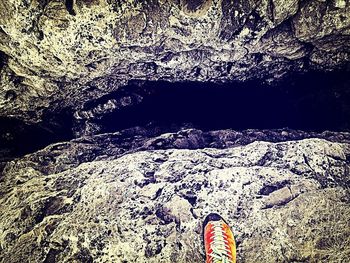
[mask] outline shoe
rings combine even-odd
[[[211,213],[205,218],[203,226],[204,243],[206,256],[206,263],[236,263],[236,246],[233,234],[227,223],[223,219],[219,214]]]

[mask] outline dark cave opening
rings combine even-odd
[[[223,129],[245,130],[250,129],[281,129],[285,128],[321,132],[326,130],[335,131],[348,131],[350,127],[350,78],[346,72],[335,72],[331,73],[310,73],[302,75],[293,75],[274,85],[267,85],[257,81],[251,81],[244,83],[179,82],[153,81],[140,82],[136,80],[108,95],[85,104],[85,110],[92,109],[98,105],[102,105],[111,99],[115,99],[132,94],[143,97],[141,102],[108,113],[104,113],[88,121],[100,127],[99,133],[113,132],[137,126],[150,127],[162,127],[161,131],[174,130],[186,126],[200,129],[204,131]],[[0,163],[37,150],[55,142],[69,140],[74,138],[73,130],[79,128],[83,129],[83,121],[78,122],[74,120],[72,110],[66,109],[59,113],[55,112],[48,113],[41,124],[27,125],[20,121],[4,118],[0,119]]]
[[[11,118],[0,118],[0,171],[5,162],[9,161],[14,158],[22,156],[28,153],[34,152],[52,143],[73,139],[72,126],[72,118],[68,111],[63,111],[54,116],[50,116],[45,119],[47,121],[36,124],[27,124],[19,120]]]
[[[304,75],[296,75],[281,82],[277,85],[267,85],[257,81],[251,81],[244,83],[221,83],[183,82],[171,83],[164,81],[153,81],[144,83],[142,89],[150,91],[151,95],[146,95],[141,103],[107,114],[94,122],[102,128],[102,132],[110,132],[138,125],[146,125],[150,123],[164,127],[174,125],[180,126],[184,123],[188,123],[201,130],[230,129],[242,130],[247,129],[279,129],[283,128],[296,129],[307,131],[347,131],[350,126],[350,83],[349,78],[346,74],[338,73],[330,73],[326,74],[315,73]],[[117,95],[113,94],[100,99],[105,101]],[[130,85],[124,90],[133,90]]]

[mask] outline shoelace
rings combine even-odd
[[[228,237],[223,228],[222,223],[218,221],[219,222],[213,222],[212,225],[213,225],[211,235],[212,235],[210,245],[211,250],[212,248],[212,252],[210,255],[212,258],[212,262],[215,263],[231,263],[232,261],[232,257],[229,245],[228,238]]]

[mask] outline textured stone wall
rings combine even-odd
[[[210,212],[219,212],[233,228],[237,242],[239,262],[350,262],[350,224],[350,132],[313,132],[288,129],[262,130],[253,129],[237,131],[231,130],[194,129],[194,124],[175,123],[172,118],[163,126],[145,120],[147,112],[129,126],[126,119],[135,115],[117,114],[160,93],[156,83],[196,82],[202,92],[205,85],[212,82],[218,91],[221,82],[228,82],[236,92],[226,100],[199,104],[196,110],[206,107],[209,111],[197,111],[206,122],[222,117],[219,111],[210,110],[220,103],[227,102],[227,116],[234,112],[244,120],[244,111],[259,112],[253,122],[261,117],[265,124],[275,116],[292,119],[305,110],[306,122],[317,123],[332,119],[335,129],[349,128],[350,68],[350,2],[346,0],[151,0],[147,1],[121,0],[0,0],[0,262],[204,262],[201,232],[203,218]],[[285,96],[298,106],[283,115],[283,99],[275,103],[272,95],[270,111],[263,111],[245,102],[231,107],[238,99],[238,82],[241,88],[255,82],[265,95],[267,85],[286,91]],[[306,83],[301,86],[294,76],[307,73]],[[184,91],[178,98],[187,96],[194,101],[200,97]],[[181,108],[181,101],[175,99],[174,105]],[[254,93],[256,101],[265,98]],[[211,119],[205,115],[217,112]],[[190,83],[181,86],[191,89]],[[113,126],[114,122],[126,124]]]
[[[0,116],[13,117],[30,122],[40,121],[47,114],[69,106],[73,111],[81,109],[85,102],[93,100],[111,92],[126,84],[130,79],[182,81],[182,80],[211,81],[261,79],[267,82],[273,82],[292,72],[306,72],[312,70],[326,71],[347,68],[349,60],[350,7],[349,1],[341,0],[324,1],[312,0],[303,1],[293,0],[244,0],[232,1],[226,0],[166,1],[60,0],[0,0]]]

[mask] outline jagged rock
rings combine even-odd
[[[251,79],[262,79],[268,82],[275,81],[292,72],[306,72],[316,69],[324,71],[338,69],[345,69],[349,64],[349,43],[350,7],[348,1],[340,0],[335,1],[301,0],[223,1],[212,0],[190,1],[123,1],[101,0],[78,1],[68,0],[16,0],[12,1],[0,0],[0,116],[13,117],[23,120],[28,123],[41,122],[49,113],[68,108],[81,113],[85,103],[110,93],[127,84],[129,80],[168,80],[172,82],[185,80],[202,81],[245,81]],[[111,101],[110,107],[119,107]]]
[[[8,163],[1,178],[0,187],[0,222],[0,255],[4,262],[197,262],[202,262],[204,258],[201,236],[202,219],[210,212],[219,212],[233,228],[238,244],[239,262],[258,262],[262,259],[267,262],[346,262],[350,260],[349,237],[350,196],[348,190],[350,180],[349,171],[350,144],[346,142],[334,142],[314,138],[287,142],[267,142],[257,141],[241,146],[223,149],[208,148],[193,150],[185,149],[145,150],[113,157],[113,147],[98,143],[101,149],[106,148],[112,153],[109,157],[101,155],[93,160],[82,159],[79,166],[70,166],[86,150],[68,151],[71,155],[66,155],[54,160],[49,156],[62,152],[78,142],[52,145],[41,151]],[[51,169],[40,171],[46,156],[51,165]],[[233,132],[221,131],[219,138],[237,136]],[[94,136],[95,141],[107,142],[108,135]],[[82,139],[79,144],[91,145],[91,140]],[[283,131],[284,137],[289,132]]]
[[[0,0],[0,262],[200,262],[204,260],[201,233],[203,219],[210,212],[219,212],[233,228],[237,240],[239,262],[350,262],[350,205],[349,185],[350,133],[338,131],[349,127],[349,65],[350,6],[348,1],[292,0],[175,0],[171,1],[57,0]],[[194,103],[211,83],[217,91],[222,84],[235,89],[235,93],[220,93],[215,102],[210,92],[200,107]],[[243,130],[258,124],[267,129],[274,118],[281,120],[275,127],[301,128],[307,122],[315,124],[305,132],[286,128],[278,130]],[[191,92],[178,95],[169,87],[166,100],[162,95],[165,82],[188,88]],[[248,82],[257,87],[247,101],[240,103],[239,89],[248,87]],[[275,97],[266,84],[276,84],[283,79],[284,94]],[[171,121],[147,117],[161,111]],[[301,73],[310,73],[306,83],[300,86],[298,78]],[[236,128],[241,130],[215,130],[205,122],[225,128]],[[218,121],[224,111],[228,117],[226,125],[221,125]],[[176,109],[167,111],[166,106],[173,98]],[[311,132],[326,127],[338,132]],[[270,105],[257,105],[269,96]],[[335,115],[338,119],[325,126],[319,124],[333,119]],[[190,114],[195,107],[196,111],[188,120],[182,114]],[[200,118],[199,127],[191,121]],[[184,104],[181,98],[188,95],[189,99]],[[250,109],[249,99],[257,107]],[[232,127],[232,123],[242,123],[239,127]],[[158,107],[151,108],[153,102],[159,103]],[[141,104],[153,110],[136,106]]]
[[[85,162],[114,159],[129,153],[148,150],[171,149],[192,149],[215,148],[221,149],[225,148],[245,145],[257,141],[278,142],[302,140],[308,138],[317,138],[335,142],[350,143],[350,133],[344,132],[325,132],[321,133],[300,131],[284,129],[280,130],[246,130],[242,131],[228,130],[221,130],[205,132],[201,130],[190,128],[175,128],[175,131],[169,132],[168,128],[152,127],[135,127],[118,132],[102,134],[90,136],[86,136],[66,142],[61,142],[47,146],[47,147],[34,153],[24,156],[16,166],[25,167],[30,166],[46,175],[55,172],[61,172],[79,165]],[[10,158],[1,161],[5,164],[11,160]],[[23,180],[17,177],[17,180],[21,181]],[[267,155],[266,160],[271,156]]]

